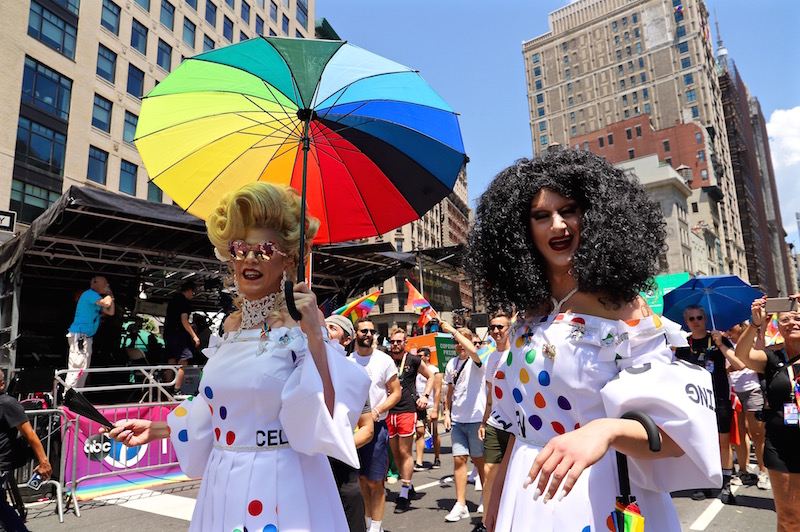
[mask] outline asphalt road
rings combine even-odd
[[[30,507],[27,525],[32,532],[47,531],[63,532],[112,531],[132,531],[141,532],[187,530],[200,481],[192,481],[89,501],[81,504],[81,517],[77,517],[71,509],[65,513],[64,524],[59,524],[54,502]],[[442,434],[442,469],[414,473],[413,482],[420,496],[412,504],[412,509],[404,514],[393,514],[394,502],[399,492],[400,484],[387,485],[388,491],[384,527],[387,532],[409,530],[467,532],[480,522],[480,514],[475,513],[482,494],[469,485],[466,493],[471,519],[448,524],[444,519],[455,502],[455,489],[452,483],[453,462],[450,453],[450,434]],[[716,499],[693,501],[687,493],[675,493],[673,497],[684,530],[700,530],[734,532],[741,531],[767,531],[777,529],[771,491],[758,490],[754,485],[735,488],[739,505],[726,506]],[[432,451],[426,451],[424,463],[429,466],[433,460]]]

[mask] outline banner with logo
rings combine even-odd
[[[98,433],[100,425],[67,409],[63,408],[69,421],[79,421],[70,425],[64,434],[67,452],[65,463],[64,484],[67,489],[77,480],[75,495],[81,501],[116,492],[145,488],[167,483],[184,481],[188,479],[180,470],[175,453],[169,440],[158,440],[141,446],[127,447],[110,439],[107,435]],[[153,421],[164,421],[174,406],[142,406],[126,408],[100,408],[101,412],[112,421],[128,419],[147,419]]]
[[[433,333],[422,335],[408,338],[406,348],[408,352],[415,354],[419,348],[426,347],[431,350],[431,356],[430,363],[438,366],[440,371],[443,372],[446,365],[449,360],[457,355],[455,348],[455,342],[452,336],[448,334],[438,333]]]

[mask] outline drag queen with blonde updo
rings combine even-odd
[[[370,381],[366,373],[327,343],[323,318],[317,307],[316,298],[304,282],[294,286],[295,301],[302,318],[298,324],[289,315],[281,294],[285,280],[293,280],[299,257],[301,198],[294,189],[256,182],[225,196],[207,221],[208,234],[218,257],[229,260],[241,308],[226,320],[223,338],[214,338],[206,352],[209,358],[196,397],[189,398],[170,414],[166,423],[137,420],[119,422],[109,435],[130,447],[169,436],[186,475],[203,479],[189,530],[196,531],[347,531],[347,524],[327,458],[332,456],[354,467],[359,467],[352,432],[363,407]],[[314,239],[320,221],[308,215],[304,221],[308,243]],[[302,252],[308,256],[310,245]]]

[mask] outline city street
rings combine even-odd
[[[140,490],[82,503],[80,519],[72,511],[66,512],[63,524],[59,524],[55,506],[51,503],[30,509],[27,526],[32,531],[82,532],[96,530],[129,531],[143,532],[187,529],[199,487],[199,480],[147,490]],[[472,485],[468,486],[467,499],[472,519],[453,523],[445,522],[444,518],[455,502],[455,489],[452,483],[453,460],[450,454],[450,434],[442,434],[442,469],[414,473],[413,479],[419,498],[412,502],[412,509],[404,514],[395,515],[393,511],[400,484],[386,485],[389,489],[383,528],[388,532],[408,530],[442,530],[456,532],[469,532],[480,520],[480,515],[475,512],[481,496]],[[753,486],[739,486],[735,492],[739,502],[739,506],[725,506],[717,499],[694,502],[687,493],[674,494],[674,501],[681,519],[683,530],[736,531],[775,530],[776,522],[771,491],[760,490]],[[425,465],[429,466],[433,459],[432,450],[425,454]]]

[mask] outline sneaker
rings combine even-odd
[[[699,501],[705,500],[706,496],[704,490],[695,490],[692,494],[691,496],[692,500]]]
[[[411,500],[417,500],[419,497],[413,485],[414,484],[412,484],[409,489],[408,496],[410,501]]]
[[[389,484],[394,484],[398,482],[398,477],[393,476],[389,475],[390,476],[387,476],[386,482]]]
[[[723,504],[730,505],[736,505],[737,503],[735,496],[733,494],[729,485],[725,485],[722,489],[720,493],[719,498]]]
[[[484,513],[484,506],[482,502],[478,507],[476,511],[478,513]]]
[[[746,466],[746,470],[748,473],[757,475],[761,472],[760,471],[758,464],[749,464]]]
[[[482,491],[482,483],[480,477],[476,475],[474,482],[475,484],[475,491]]]
[[[742,486],[743,482],[741,477],[746,476],[740,472],[738,475],[732,475],[730,481],[730,485],[735,486]]]
[[[439,459],[435,459],[431,467],[431,469],[440,469],[441,467],[441,463]]]
[[[423,464],[421,464],[415,463],[413,470],[414,472],[418,472],[425,471]]]
[[[395,514],[404,513],[410,509],[410,503],[409,498],[405,497],[398,497],[396,501],[396,505],[394,511]]]
[[[467,507],[460,504],[456,502],[449,514],[445,518],[446,521],[451,522],[456,522],[462,519],[469,519],[470,515]]]
[[[481,523],[474,527],[472,532],[487,532],[487,530],[484,524],[482,523]]]
[[[765,490],[772,490],[771,483],[769,476],[767,472],[762,472],[758,474],[758,480],[757,485],[758,489]]]

